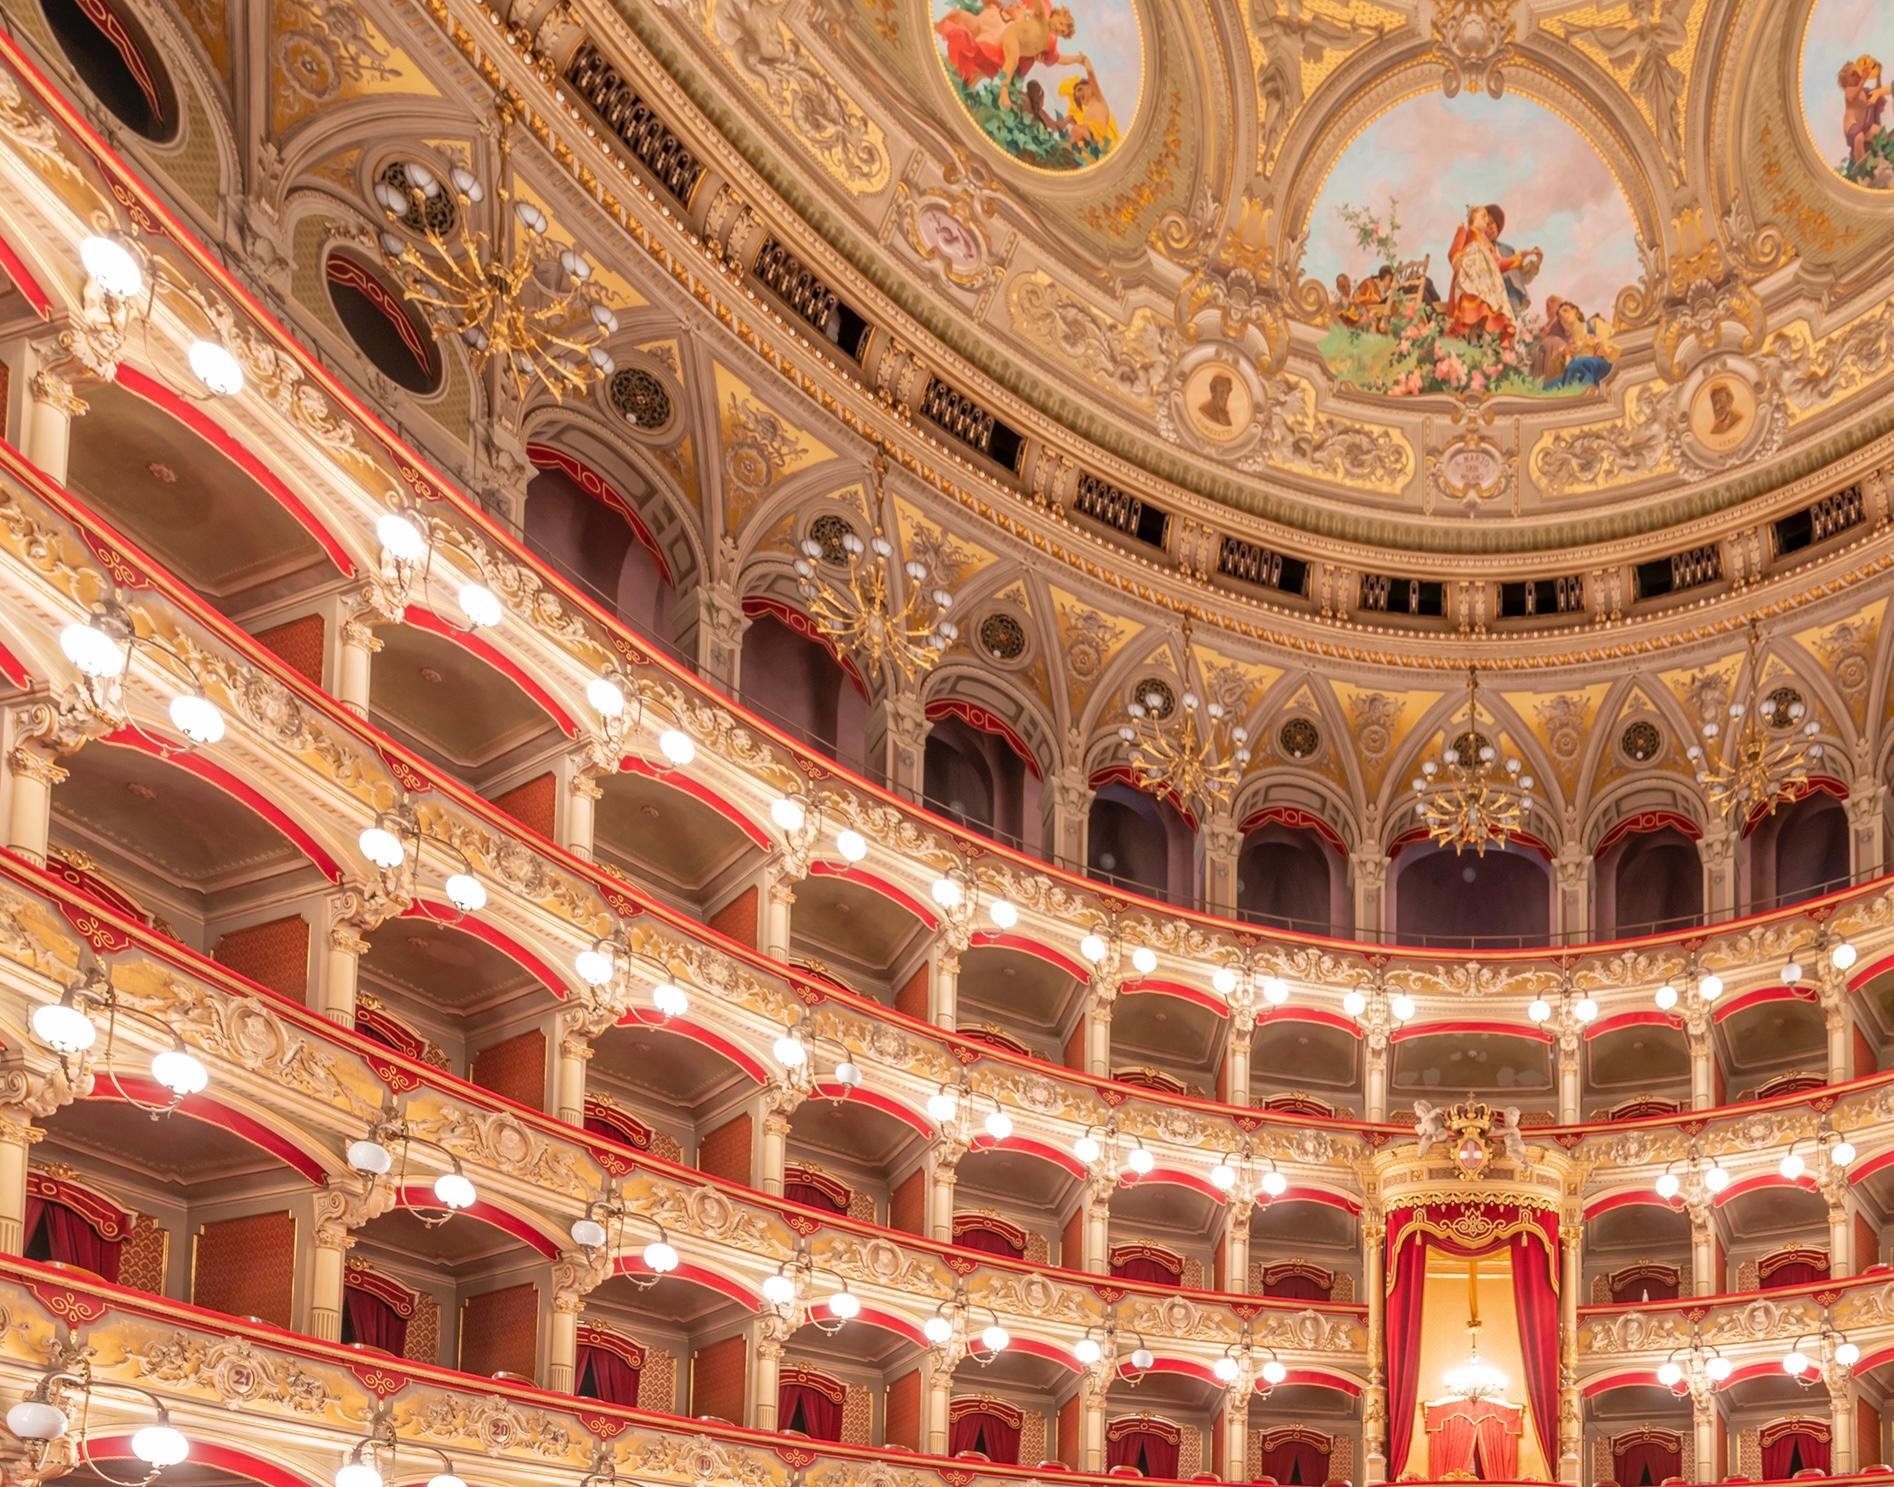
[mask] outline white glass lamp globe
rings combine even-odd
[[[1781,1177],[1792,1181],[1802,1176],[1806,1167],[1805,1160],[1797,1153],[1792,1151],[1785,1154],[1778,1165]]]
[[[433,1186],[434,1196],[449,1210],[457,1211],[471,1207],[477,1200],[476,1190],[472,1182],[462,1173],[450,1171],[437,1178]]]
[[[399,562],[415,562],[424,556],[427,550],[426,540],[416,525],[406,517],[389,512],[378,519],[376,529],[377,537],[384,549]]]
[[[1279,1361],[1274,1359],[1270,1359],[1264,1363],[1260,1371],[1262,1379],[1273,1387],[1285,1381],[1287,1374],[1287,1367]]]
[[[6,1429],[22,1440],[50,1441],[62,1437],[69,1428],[69,1421],[63,1410],[47,1400],[22,1399],[9,1409],[6,1416]]]
[[[371,826],[363,831],[358,838],[358,844],[364,856],[376,867],[386,870],[391,870],[399,866],[405,858],[405,847],[398,836],[381,826]]]
[[[1287,983],[1281,977],[1265,976],[1262,982],[1262,992],[1265,1000],[1272,1005],[1282,1005],[1288,1001],[1290,993]]]
[[[1860,1358],[1860,1348],[1850,1341],[1844,1340],[1835,1347],[1835,1362],[1844,1367],[1852,1367]]]
[[[1148,1347],[1140,1346],[1131,1351],[1129,1362],[1134,1369],[1140,1371],[1147,1371],[1155,1365],[1155,1355]]]
[[[382,1487],[382,1475],[371,1463],[352,1459],[339,1467],[334,1476],[334,1487]]]
[[[386,1146],[376,1140],[364,1138],[350,1143],[346,1153],[346,1160],[352,1170],[375,1176],[384,1175],[391,1170],[393,1163],[393,1154]]]
[[[98,626],[82,623],[72,623],[63,628],[60,637],[61,650],[78,671],[89,677],[107,678],[119,675],[126,665],[125,647]]]
[[[1731,1174],[1720,1165],[1714,1164],[1704,1172],[1704,1182],[1707,1189],[1713,1193],[1722,1192],[1731,1182]]]
[[[802,802],[792,797],[780,797],[771,804],[771,819],[777,827],[786,832],[800,831],[805,824],[807,817],[806,809]]]
[[[923,1336],[930,1344],[939,1345],[945,1343],[951,1338],[953,1330],[952,1324],[946,1317],[936,1313],[925,1319],[922,1325]]]
[[[1829,1150],[1829,1161],[1837,1167],[1845,1167],[1855,1159],[1857,1151],[1853,1143],[1845,1139],[1836,1142]]]
[[[462,914],[478,913],[488,903],[488,893],[479,879],[468,873],[458,872],[450,875],[445,881],[444,888],[450,904]]]
[[[1134,1174],[1140,1176],[1148,1175],[1154,1168],[1155,1164],[1154,1158],[1148,1150],[1141,1146],[1135,1146],[1126,1154],[1126,1167]]]
[[[775,1059],[786,1068],[800,1067],[807,1059],[807,1049],[801,1039],[793,1034],[787,1033],[777,1038],[772,1046]]]
[[[1158,963],[1156,953],[1148,947],[1138,946],[1132,952],[1131,959],[1134,970],[1140,975],[1149,976],[1155,971]]]
[[[1217,1359],[1213,1365],[1213,1373],[1220,1382],[1227,1384],[1234,1382],[1240,1370],[1235,1359],[1225,1356]]]
[[[677,1269],[680,1263],[679,1254],[671,1244],[664,1240],[656,1240],[645,1246],[642,1255],[644,1263],[653,1273],[661,1275],[671,1273]]]
[[[214,395],[233,396],[243,391],[244,373],[235,356],[219,342],[208,340],[197,340],[188,348],[188,360],[193,373]]]
[[[981,1334],[982,1347],[987,1351],[995,1353],[1003,1351],[1010,1345],[1010,1336],[1005,1329],[996,1324],[986,1327]]]
[[[1673,1387],[1683,1379],[1683,1370],[1680,1365],[1673,1360],[1667,1360],[1658,1367],[1656,1375],[1659,1383],[1666,1387]]]
[[[570,1235],[574,1243],[583,1249],[598,1249],[606,1243],[608,1236],[604,1225],[595,1219],[588,1216],[575,1220],[570,1227]]]
[[[105,294],[118,299],[129,299],[138,295],[143,287],[143,272],[135,256],[116,238],[92,234],[81,242],[80,251],[82,266]]]
[[[1664,1172],[1659,1175],[1655,1181],[1655,1190],[1659,1196],[1667,1200],[1675,1197],[1681,1189],[1681,1182],[1676,1173]]]
[[[1391,999],[1389,1006],[1392,1015],[1396,1021],[1405,1022],[1412,1019],[1416,1012],[1416,1004],[1411,996],[1404,994],[1398,994]]]
[[[1089,1337],[1082,1337],[1075,1342],[1072,1349],[1075,1359],[1083,1366],[1088,1366],[1099,1361],[1102,1356],[1102,1348],[1098,1341]]]
[[[779,1272],[765,1278],[761,1288],[764,1299],[773,1305],[782,1306],[793,1302],[796,1295],[795,1283],[786,1275]]]
[[[1014,1123],[1011,1117],[1002,1111],[994,1111],[985,1118],[984,1128],[988,1136],[997,1141],[1004,1141],[1010,1138],[1014,1129]]]
[[[1801,980],[1802,974],[1802,967],[1798,961],[1790,960],[1783,965],[1780,972],[1780,976],[1785,986],[1792,986]]]
[[[695,757],[695,745],[688,735],[672,727],[660,733],[658,741],[659,751],[670,765],[681,768],[691,764]]]
[[[950,911],[959,908],[964,901],[964,892],[959,882],[951,878],[941,876],[932,883],[930,891],[933,901],[942,909]]]
[[[1270,1197],[1278,1197],[1287,1191],[1288,1181],[1285,1175],[1279,1171],[1271,1170],[1262,1176],[1260,1184],[1263,1191]]]
[[[1728,1379],[1734,1371],[1733,1363],[1720,1355],[1710,1357],[1705,1366],[1706,1372],[1712,1380],[1719,1383]]]
[[[859,864],[868,854],[867,842],[860,832],[851,829],[845,829],[838,832],[836,844],[839,854],[850,864]]]
[[[1344,995],[1343,1002],[1343,1008],[1346,1014],[1357,1019],[1365,1013],[1367,1006],[1367,999],[1364,993],[1357,990],[1351,990]]]
[[[950,1091],[939,1091],[927,1098],[926,1107],[929,1117],[938,1125],[952,1121],[956,1116],[958,1109],[957,1097]]]
[[[209,1080],[208,1070],[201,1060],[181,1048],[162,1051],[152,1059],[151,1070],[153,1078],[161,1086],[177,1096],[186,1097],[200,1093],[207,1087]]]
[[[998,899],[989,907],[989,917],[995,926],[1003,931],[1010,930],[1017,926],[1019,915],[1016,906],[1006,899]]]
[[[615,969],[614,956],[608,951],[596,947],[579,952],[574,959],[574,967],[581,979],[591,986],[603,986],[611,980]]]
[[[860,1314],[861,1303],[851,1292],[844,1290],[836,1293],[827,1299],[827,1308],[831,1315],[844,1320],[852,1319]]]
[[[469,623],[477,628],[490,628],[498,625],[504,615],[499,597],[483,584],[470,582],[461,586],[458,595],[458,602]]]
[[[1219,994],[1227,997],[1234,993],[1239,983],[1238,975],[1231,967],[1220,966],[1213,971],[1211,981],[1213,989]]]
[[[1536,1024],[1541,1024],[1549,1020],[1552,1014],[1552,1008],[1548,1000],[1542,997],[1534,999],[1528,1006],[1527,1013],[1529,1020]]]
[[[1102,1154],[1102,1147],[1099,1141],[1089,1134],[1083,1134],[1074,1141],[1072,1149],[1075,1159],[1081,1163],[1088,1166],[1097,1161]]]
[[[1707,1002],[1713,1002],[1721,995],[1724,989],[1724,984],[1721,978],[1714,974],[1707,974],[1701,978],[1698,984],[1699,995]]]
[[[612,719],[622,715],[626,706],[625,694],[615,681],[601,675],[590,680],[586,687],[587,703],[603,718]]]
[[[1858,958],[1858,953],[1851,943],[1843,942],[1835,946],[1831,954],[1831,962],[1837,970],[1847,971],[1854,966]]]
[[[859,1088],[863,1081],[863,1073],[859,1065],[851,1060],[845,1059],[837,1063],[833,1073],[833,1082],[849,1090]]]
[[[1574,1005],[1573,1012],[1575,1017],[1580,1023],[1588,1024],[1596,1020],[1599,1014],[1599,1005],[1592,997],[1583,997]]]
[[[1666,984],[1659,987],[1655,993],[1655,1001],[1660,1010],[1668,1011],[1676,1006],[1678,999],[1678,993],[1674,986]]]
[[[672,1019],[684,1016],[689,1010],[689,997],[681,987],[669,982],[661,982],[652,989],[653,1008],[663,1017]],[[840,1079],[840,1068],[837,1072]]]
[[[93,1046],[97,1033],[96,1025],[79,1009],[67,1003],[47,1003],[34,1009],[30,1021],[34,1036],[58,1054],[69,1055],[83,1052]]]
[[[436,1474],[429,1479],[426,1487],[466,1487],[465,1481],[456,1474],[449,1472],[442,1472]]]
[[[1234,1188],[1237,1177],[1235,1170],[1226,1162],[1219,1162],[1208,1173],[1209,1182],[1220,1191],[1229,1192]]]
[[[1083,936],[1079,945],[1080,954],[1088,961],[1094,964],[1102,962],[1106,957],[1108,950],[1105,940],[1094,932]]]
[[[1786,1375],[1799,1376],[1807,1371],[1809,1364],[1807,1357],[1798,1350],[1793,1350],[1784,1356],[1781,1366]]]
[[[172,699],[168,711],[173,725],[180,733],[194,744],[202,746],[214,745],[225,736],[226,725],[221,711],[200,693],[181,693]]]
[[[145,1426],[133,1434],[131,1448],[135,1457],[149,1466],[160,1469],[176,1466],[189,1457],[189,1443],[183,1435],[170,1425],[161,1423]]]

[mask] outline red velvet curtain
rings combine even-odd
[[[1022,1430],[995,1415],[980,1411],[967,1411],[951,1421],[948,1447],[950,1456],[968,1450],[982,1452],[990,1461],[1006,1464],[1018,1464]]]
[[[42,1226],[48,1254],[51,1260],[80,1267],[110,1282],[118,1281],[120,1242],[104,1239],[94,1227],[78,1213],[60,1202],[29,1197],[24,1217],[24,1247],[30,1250],[36,1232]]]
[[[595,1398],[605,1403],[633,1407],[637,1406],[640,1370],[613,1350],[581,1343],[577,1355],[578,1394]]]
[[[1682,1475],[1682,1452],[1654,1441],[1644,1440],[1635,1442],[1614,1454],[1614,1465],[1618,1482],[1624,1487],[1656,1487],[1670,1477]]]
[[[778,1424],[781,1429],[797,1429],[813,1439],[840,1442],[843,1407],[842,1401],[833,1400],[817,1388],[784,1381],[779,1387]]]
[[[345,1285],[343,1298],[346,1320],[354,1343],[380,1350],[397,1357],[404,1356],[406,1335],[408,1324],[388,1302],[359,1286]]]
[[[1107,1469],[1124,1465],[1136,1467],[1147,1477],[1173,1479],[1177,1477],[1180,1449],[1179,1444],[1164,1439],[1153,1431],[1127,1430],[1113,1439],[1108,1431],[1107,1446]]]
[[[1137,1256],[1112,1264],[1112,1277],[1164,1285],[1175,1285],[1179,1283],[1180,1275],[1151,1257]]]
[[[1281,1484],[1322,1484],[1328,1480],[1330,1454],[1308,1440],[1290,1439],[1260,1453],[1260,1475],[1273,1478]]]
[[[786,1200],[834,1213],[846,1213],[846,1205],[838,1202],[833,1194],[817,1186],[793,1180],[785,1180],[781,1194]]]
[[[1509,1245],[1518,1332],[1522,1349],[1527,1400],[1531,1410],[1535,1434],[1549,1471],[1556,1471],[1558,1463],[1560,1304],[1554,1275],[1558,1259],[1557,1216],[1547,1214],[1538,1233],[1515,1235]],[[1507,1475],[1516,1470],[1517,1441],[1512,1442],[1516,1465]]]
[[[1388,1266],[1389,1287],[1384,1320],[1388,1383],[1389,1477],[1399,1479],[1410,1455],[1419,1381],[1420,1327],[1424,1291],[1427,1245],[1417,1239],[1394,1250],[1397,1228],[1391,1222],[1387,1233],[1391,1256]]]
[[[1818,1267],[1810,1262],[1797,1260],[1780,1265],[1766,1277],[1759,1279],[1759,1289],[1770,1289],[1806,1285],[1826,1279],[1828,1274],[1826,1267]]]
[[[1613,1288],[1612,1299],[1617,1304],[1634,1304],[1644,1301],[1677,1300],[1679,1295],[1679,1280],[1645,1276],[1631,1279],[1621,1283]]]
[[[964,1228],[956,1234],[954,1242],[961,1248],[1013,1258],[1021,1258],[1023,1250],[1012,1246],[1005,1237],[989,1228],[982,1226]]]
[[[1481,1417],[1470,1408],[1461,1406],[1446,1406],[1436,1412],[1430,1408],[1427,1418],[1427,1447],[1428,1475],[1438,1478],[1455,1473],[1472,1473],[1475,1468],[1475,1455],[1479,1440]]]
[[[1478,1424],[1477,1437],[1479,1474],[1483,1480],[1515,1480],[1518,1475],[1519,1438],[1521,1426],[1518,1410],[1500,1408],[1489,1403]],[[1547,1458],[1549,1462],[1557,1462],[1555,1454]]]
[[[1266,1284],[1264,1288],[1264,1296],[1278,1298],[1329,1301],[1332,1288],[1323,1286],[1313,1278],[1303,1274],[1292,1274]]]
[[[1830,1444],[1807,1433],[1786,1431],[1762,1445],[1762,1476],[1768,1480],[1787,1480],[1798,1470],[1816,1468],[1826,1471],[1830,1466]]]

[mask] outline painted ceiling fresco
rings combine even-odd
[[[1890,72],[1879,58],[1894,55],[1894,9],[1882,0],[1816,0],[1803,41],[1801,80],[1803,109],[1818,151],[1851,183],[1873,190],[1894,190],[1894,110],[1890,110]]]

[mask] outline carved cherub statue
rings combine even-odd
[[[1435,1144],[1448,1142],[1451,1138],[1444,1108],[1424,1099],[1415,1100],[1414,1109],[1416,1120],[1415,1131],[1419,1144],[1418,1156],[1424,1158]]]
[[[1500,1119],[1492,1126],[1492,1135],[1498,1141],[1505,1156],[1523,1170],[1528,1164],[1527,1151],[1520,1125],[1521,1112],[1518,1107],[1505,1107],[1500,1113]]]

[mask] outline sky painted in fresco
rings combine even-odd
[[[1390,196],[1398,199],[1403,259],[1432,255],[1429,272],[1443,297],[1449,292],[1448,251],[1469,203],[1498,203],[1507,215],[1502,240],[1517,250],[1541,247],[1546,264],[1528,288],[1537,314],[1548,294],[1577,300],[1588,314],[1608,314],[1619,290],[1637,282],[1640,269],[1630,208],[1600,156],[1564,120],[1531,100],[1511,94],[1497,100],[1481,95],[1451,99],[1430,92],[1396,106],[1357,137],[1331,171],[1312,212],[1305,272],[1330,286],[1339,271],[1357,278],[1377,265],[1374,255],[1356,248],[1353,231],[1336,212],[1344,203],[1383,210]]]
[[[1881,80],[1885,86],[1894,72],[1894,7],[1885,0],[1817,0],[1805,37],[1802,54],[1802,94],[1804,111],[1817,149],[1824,160],[1835,163],[1847,152],[1842,128],[1843,102],[1837,75],[1843,62],[1868,54],[1889,65]],[[1894,102],[1883,115],[1883,124],[1894,128]]]

